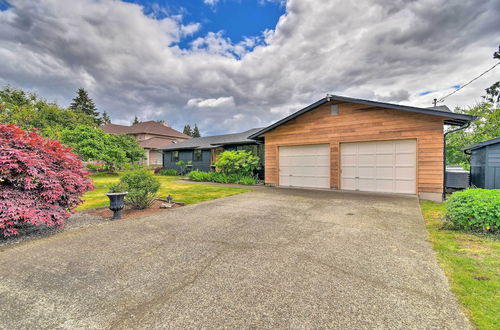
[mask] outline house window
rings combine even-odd
[[[331,114],[332,116],[336,116],[339,115],[339,105],[337,104],[332,104],[331,107]]]
[[[193,153],[193,161],[202,161],[202,150],[194,150]]]
[[[179,161],[179,151],[172,151],[171,154],[171,160],[172,162],[176,162]]]

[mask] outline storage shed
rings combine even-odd
[[[464,149],[465,153],[471,156],[470,162],[471,164],[470,175],[471,181],[471,185],[479,188],[490,189],[500,189],[500,137],[485,141]]]

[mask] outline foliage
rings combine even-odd
[[[239,179],[236,183],[244,185],[253,185],[257,184],[258,181],[257,180],[255,177],[250,177],[246,176]]]
[[[460,165],[467,169],[470,167],[468,157],[462,150],[464,148],[480,142],[500,136],[500,109],[495,107],[489,103],[482,103],[470,109],[457,109],[458,112],[467,114],[477,116],[477,120],[473,121],[468,129],[459,131],[452,133],[447,136],[447,149],[446,154],[447,160],[447,164],[452,165]]]
[[[135,125],[140,123],[141,122],[135,114],[134,119],[134,121],[133,119],[132,125]]]
[[[183,129],[183,133],[190,136],[194,138],[199,137],[201,137],[201,135],[198,127],[196,123],[194,127],[195,128],[190,128],[192,127],[188,124],[186,124]]]
[[[177,170],[173,169],[160,169],[158,173],[159,175],[166,176],[177,176],[178,174]]]
[[[192,165],[192,161],[188,161],[187,163],[181,160],[180,160],[176,162],[176,165],[179,166],[180,170],[180,175],[183,176],[185,175],[187,171],[187,167],[188,165]]]
[[[251,176],[239,174],[227,174],[220,172],[211,172],[195,171],[191,171],[188,175],[189,179],[193,181],[202,182],[232,183],[247,185],[253,185],[257,183],[257,179]]]
[[[101,124],[104,125],[111,124],[111,120],[109,116],[105,110],[102,114],[101,120]]]
[[[148,208],[157,196],[157,193],[160,187],[160,182],[151,171],[145,170],[134,171],[125,173],[121,179],[121,182],[127,185],[128,189],[128,194],[125,199],[126,203],[137,209],[143,209]]]
[[[179,181],[177,177],[169,176],[158,176],[156,177],[160,182],[161,186],[158,195],[164,197],[170,194],[177,201],[181,201],[187,204],[192,204],[251,191],[249,189],[216,185],[204,185]],[[118,182],[124,173],[111,174],[107,173],[97,173],[91,175],[95,188],[93,191],[87,192],[83,197],[85,202],[76,209],[83,210],[109,206],[109,200],[105,193],[109,191],[110,186]]]
[[[239,150],[237,151],[225,151],[220,154],[217,159],[215,163],[217,170],[225,174],[237,174],[247,176],[253,176],[254,171],[258,169],[259,158],[251,153],[243,150]]]
[[[194,138],[201,137],[200,131],[199,130],[197,125],[196,123],[192,131],[192,135],[190,135]]]
[[[99,117],[99,113],[93,101],[90,97],[85,89],[79,88],[77,91],[77,96],[73,100],[69,108],[71,110],[79,114],[84,114],[94,119],[95,124],[100,125],[102,120]]]
[[[428,201],[420,201],[421,207],[429,235],[429,239],[433,246],[440,265],[448,277],[452,291],[468,313],[469,318],[478,329],[498,329],[498,315],[500,315],[500,304],[498,304],[498,293],[500,289],[500,241],[497,236],[453,230],[443,228],[443,215],[445,211],[445,204],[440,204]]]
[[[118,135],[110,135],[116,144],[117,147],[124,151],[128,162],[136,162],[141,160],[145,158],[144,149],[140,146],[138,142],[134,137],[124,134]]]
[[[103,163],[88,163],[86,164],[86,168],[88,171],[95,172],[99,172],[104,171],[105,167],[105,164]]]
[[[114,172],[121,168],[127,163],[141,159],[144,157],[143,149],[139,146],[136,140],[131,137],[124,135],[114,135],[108,134],[98,128],[87,126],[78,126],[74,129],[70,130],[64,130],[61,135],[61,141],[68,146],[72,146],[77,154],[81,156],[84,161],[100,161],[105,163],[107,171]]]
[[[120,193],[127,192],[128,188],[127,184],[123,183],[125,182],[120,182],[116,184],[115,184],[110,187],[108,192],[111,193]]]
[[[74,151],[81,156],[84,161],[101,161],[105,163],[107,168],[110,172],[113,172],[120,168],[121,165],[127,162],[126,152],[117,145],[115,137],[105,132],[98,128],[86,126],[79,126],[71,130],[65,130],[62,132],[61,141],[65,144],[74,148]]]
[[[21,90],[8,87],[0,90],[0,122],[5,123],[13,124],[25,130],[36,128],[42,136],[53,139],[59,139],[63,129],[72,129],[79,125],[96,126],[94,118],[85,114],[77,113],[70,110],[64,109],[54,104],[49,103],[33,94],[29,94]]]
[[[446,202],[446,219],[454,228],[466,230],[490,232],[496,233],[500,232],[500,190],[472,189],[468,189],[453,194]]]
[[[183,129],[183,133],[189,136],[192,136],[192,130],[189,124],[186,124]]]
[[[57,141],[45,139],[35,132],[27,132],[13,125],[2,125],[0,127],[0,233],[6,236],[18,234],[16,225],[29,223],[34,225],[61,226],[70,215],[70,211],[81,203],[80,196],[93,187],[83,168],[83,163],[67,148],[63,146]]]

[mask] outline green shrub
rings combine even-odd
[[[177,176],[179,173],[174,169],[162,169],[160,170],[159,170],[158,174],[164,176]]]
[[[121,179],[121,182],[127,185],[128,189],[128,194],[125,199],[126,204],[130,205],[134,208],[139,209],[144,209],[150,207],[152,203],[157,196],[156,194],[160,187],[160,182],[151,171],[145,170],[139,170],[125,173]]]
[[[235,174],[245,176],[252,176],[254,171],[258,169],[260,158],[251,153],[243,150],[238,151],[225,151],[219,155],[215,164],[218,171],[228,175]]]
[[[193,181],[202,182],[208,182],[213,181],[213,173],[215,172],[204,172],[196,170],[195,171],[191,171],[188,175],[189,179]]]
[[[121,182],[120,182],[116,184],[111,186],[108,192],[111,193],[118,193],[127,192],[128,188],[128,187],[125,183]]]
[[[241,177],[237,182],[238,184],[247,185],[253,185],[257,184],[257,179],[256,179],[253,177]]]
[[[465,230],[479,231],[483,231],[496,233],[500,232],[500,190],[472,189],[468,189],[453,194],[446,202],[446,221],[450,223],[453,228]]]

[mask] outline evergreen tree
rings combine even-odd
[[[135,115],[134,119],[132,123],[132,125],[135,125],[140,123],[140,122],[137,116]]]
[[[89,96],[87,92],[83,88],[79,88],[77,92],[77,96],[73,100],[69,108],[75,112],[81,112],[90,116],[95,119],[95,124],[100,124],[99,112],[98,112],[96,107],[93,101]]]
[[[111,120],[109,116],[106,111],[104,111],[101,118],[101,124],[104,125],[111,124]]]
[[[193,133],[189,124],[188,124],[184,126],[183,133],[189,136],[192,136],[193,134]]]
[[[197,124],[195,124],[195,126],[192,132],[192,135],[191,136],[196,138],[197,137],[201,137],[201,135],[197,126]]]

